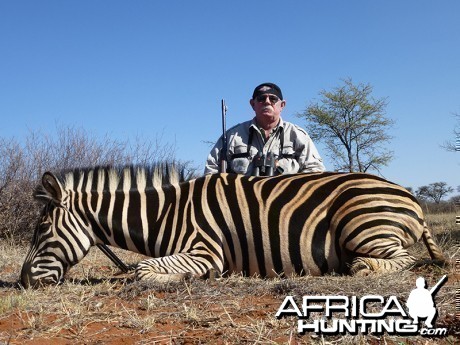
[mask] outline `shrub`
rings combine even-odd
[[[33,191],[45,171],[57,171],[81,167],[89,167],[99,165],[123,165],[134,164],[147,165],[157,161],[170,161],[175,160],[175,144],[162,143],[162,136],[157,136],[152,140],[142,140],[138,138],[131,140],[120,140],[111,138],[107,135],[100,138],[81,128],[69,127],[57,127],[55,135],[39,132],[30,132],[22,143],[13,138],[0,138],[0,238],[16,241],[30,239],[40,208],[33,198]],[[179,162],[189,173],[194,174],[197,170],[192,167],[190,162]]]

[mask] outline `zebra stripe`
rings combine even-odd
[[[415,261],[406,250],[422,237],[432,258],[443,261],[444,257],[432,238],[426,226],[421,208],[414,197],[404,188],[373,175],[332,173],[286,175],[273,177],[252,177],[230,174],[210,175],[180,183],[177,173],[170,169],[171,177],[169,184],[161,169],[150,170],[136,167],[128,167],[120,170],[105,168],[72,171],[59,178],[49,173],[44,175],[42,187],[37,193],[38,198],[45,198],[48,203],[34,237],[36,238],[23,266],[22,279],[25,284],[34,283],[38,280],[46,281],[46,266],[49,270],[49,281],[57,282],[71,265],[82,259],[92,245],[103,243],[141,253],[154,258],[139,263],[136,273],[139,278],[169,279],[167,275],[203,274],[212,269],[220,273],[241,272],[246,275],[273,277],[278,275],[305,274],[319,275],[331,272],[361,274],[399,270]],[[44,264],[42,257],[49,256],[51,251],[63,268],[61,273],[52,272],[54,263]],[[32,272],[40,261],[41,274],[39,278]],[[45,224],[53,230],[53,236],[48,236]],[[57,243],[61,243],[58,249],[54,249]]]

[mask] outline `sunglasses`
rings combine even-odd
[[[278,102],[280,99],[280,98],[274,95],[270,95],[264,94],[266,95],[260,95],[256,97],[256,100],[260,103],[262,103],[266,101],[267,97],[269,98],[270,103],[274,104]]]

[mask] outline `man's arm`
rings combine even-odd
[[[205,175],[219,173],[220,169],[220,152],[222,148],[222,137],[219,139],[211,150],[208,156],[205,167],[204,173]]]
[[[318,152],[311,138],[307,135],[308,139],[306,144],[299,157],[299,161],[300,167],[299,172],[304,172],[308,173],[315,172],[323,172],[326,170],[321,157]]]
[[[294,158],[284,158],[279,160],[278,165],[283,171],[284,174],[288,174],[301,172],[306,173],[317,172],[321,172],[325,171],[325,168],[321,158],[313,142],[304,129],[292,124],[286,130],[285,144],[289,141],[288,145],[292,145]]]

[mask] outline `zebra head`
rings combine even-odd
[[[42,178],[42,184],[35,193],[35,198],[47,202],[42,212],[34,233],[31,246],[23,264],[21,272],[21,281],[24,287],[34,287],[41,284],[56,284],[62,281],[65,274],[70,267],[80,261],[88,252],[94,241],[85,230],[84,222],[72,212],[71,202],[72,194],[65,189],[57,177],[50,173],[45,173]]]

